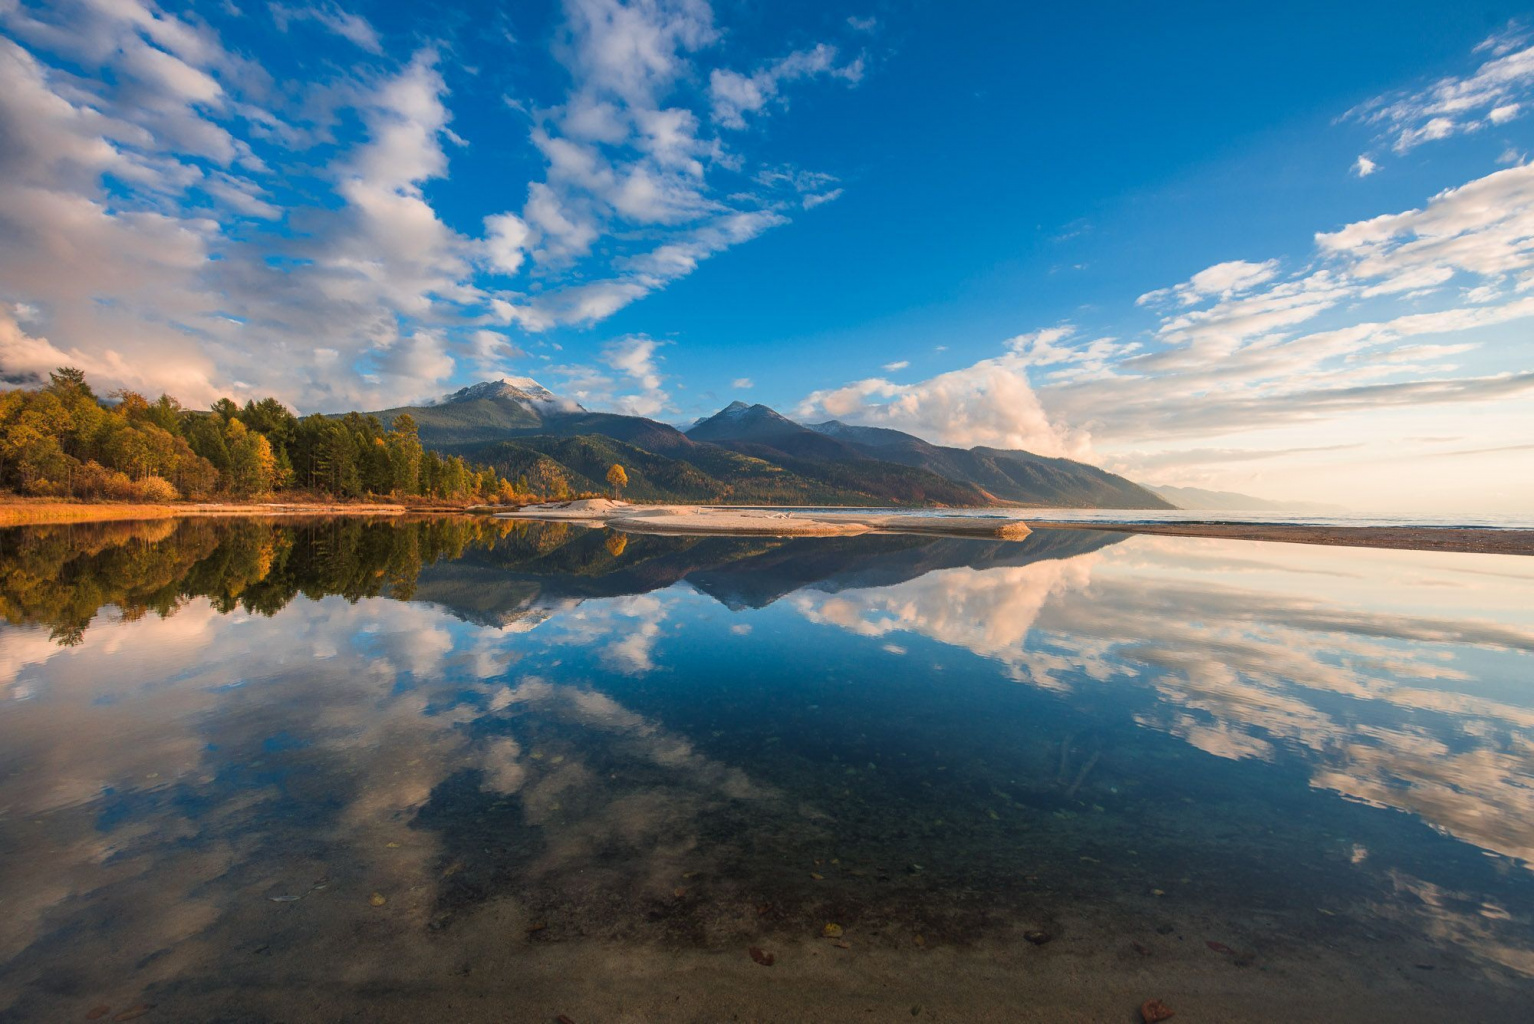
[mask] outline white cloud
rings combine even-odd
[[[811,171],[791,166],[784,166],[761,170],[752,179],[759,184],[774,188],[786,188],[802,194],[824,191],[839,180],[832,175],[822,172]]]
[[[1197,273],[1188,281],[1170,288],[1147,293],[1136,299],[1139,305],[1151,304],[1170,297],[1185,305],[1192,305],[1210,297],[1228,298],[1272,279],[1277,272],[1278,262],[1272,259],[1261,264],[1240,260],[1217,264]]]
[[[661,0],[627,5],[611,0],[573,0],[567,6],[569,35],[560,53],[574,80],[564,103],[538,115],[531,139],[549,163],[545,180],[531,183],[521,218],[528,231],[516,243],[544,275],[568,272],[572,279],[530,295],[502,295],[492,304],[498,318],[529,331],[544,331],[560,324],[590,324],[690,273],[710,257],[787,221],[787,203],[775,197],[740,192],[721,197],[709,185],[710,172],[737,173],[742,162],[716,138],[706,137],[697,117],[677,95],[695,69],[694,56],[719,38],[710,7],[701,0]],[[822,44],[788,55],[748,77],[720,68],[710,72],[708,99],[717,121],[740,127],[744,113],[761,109],[786,82],[822,74],[854,83],[861,75],[861,61],[837,64],[835,48]],[[788,185],[800,193],[796,205],[807,210],[839,197],[841,190],[825,188],[832,176],[782,170],[757,174],[756,182],[774,190]],[[621,235],[655,240],[647,250],[631,243],[595,272],[579,272],[598,240]]]
[[[888,372],[895,372],[909,367],[910,363],[906,360],[901,360],[882,365],[883,369]]]
[[[834,176],[825,173],[809,171],[789,166],[765,170],[757,174],[754,179],[757,183],[773,189],[785,191],[791,190],[798,195],[801,208],[808,210],[839,199],[845,192],[841,187],[830,187],[838,181]]]
[[[996,355],[912,385],[874,378],[811,393],[800,406],[800,414],[896,427],[951,444],[985,443],[1102,460],[1122,471],[1140,472],[1142,452],[1176,439],[1197,439],[1187,452],[1266,449],[1289,454],[1264,460],[1261,471],[1212,458],[1201,468],[1190,460],[1179,465],[1202,485],[1238,490],[1261,474],[1301,481],[1287,496],[1374,506],[1369,486],[1403,506],[1433,502],[1434,486],[1390,486],[1373,468],[1385,452],[1403,458],[1422,447],[1400,436],[1419,420],[1465,436],[1517,436],[1534,428],[1534,366],[1518,360],[1533,355],[1521,326],[1534,319],[1534,172],[1514,153],[1503,161],[1517,164],[1439,193],[1420,208],[1369,218],[1316,234],[1314,250],[1295,259],[1231,260],[1208,266],[1183,282],[1142,294],[1136,304],[1157,314],[1154,326],[1123,338],[1086,335],[1072,325],[1056,325],[1010,338]],[[1531,51],[1509,39],[1461,98],[1480,124],[1508,123]],[[1459,473],[1441,501],[1458,507],[1513,508],[1526,501],[1524,451],[1500,453],[1502,480]],[[1413,141],[1469,129],[1467,118],[1445,108],[1412,112],[1394,111]],[[1304,483],[1311,455],[1340,437],[1358,440],[1359,451],[1335,456],[1330,493]],[[1354,173],[1375,170],[1373,158],[1363,157]],[[1441,101],[1458,88],[1446,86],[1434,93]]]
[[[409,335],[394,340],[376,356],[375,364],[380,372],[412,381],[440,381],[446,379],[453,370],[454,362],[447,352],[443,339],[433,332],[417,331]]]
[[[1534,167],[1517,165],[1434,195],[1425,208],[1377,217],[1316,235],[1317,245],[1325,255],[1345,258],[1351,278],[1371,280],[1401,291],[1446,281],[1458,273],[1468,273],[1493,280],[1534,271]]]
[[[228,127],[259,123],[273,146],[294,134],[238,91],[242,82],[261,82],[255,69],[225,51],[211,32],[130,2],[111,7],[67,7],[43,16],[17,5],[0,11],[0,20],[19,37],[66,54],[94,54],[111,70],[111,78],[88,91],[19,45],[0,40],[0,135],[23,141],[0,157],[0,279],[15,298],[50,310],[51,344],[94,372],[98,385],[168,390],[195,404],[226,394],[272,393],[307,409],[381,403],[437,391],[429,376],[453,370],[436,322],[458,304],[479,300],[469,278],[468,242],[443,225],[421,193],[423,183],[446,172],[446,89],[429,50],[390,75],[362,74],[332,88],[329,102],[355,110],[365,135],[355,146],[339,147],[329,168],[294,164],[292,179],[328,183],[335,197],[328,207],[292,211],[297,232],[269,237],[247,224],[283,215],[258,180],[271,172]],[[47,17],[68,17],[69,32]]]
[[[526,245],[532,233],[527,223],[511,212],[488,216],[484,220],[486,235],[485,242],[486,256],[492,266],[504,274],[513,275],[519,271],[524,261]]]
[[[609,345],[604,351],[605,360],[610,366],[632,378],[648,391],[660,387],[661,378],[655,363],[655,353],[659,343],[647,337],[639,336],[623,339]]]
[[[333,3],[308,5],[291,7],[273,3],[270,8],[275,22],[282,31],[287,31],[294,21],[312,20],[339,36],[348,40],[364,50],[375,55],[383,53],[383,47],[377,32],[369,22],[360,15],[343,10],[339,5]]]
[[[1491,52],[1494,56],[1466,77],[1447,76],[1420,90],[1377,97],[1349,111],[1347,116],[1378,127],[1400,154],[1424,143],[1506,124],[1520,115],[1522,98],[1534,88],[1534,49],[1522,35],[1511,31],[1487,40],[1476,50]]]
[[[1521,113],[1521,103],[1508,103],[1494,108],[1487,114],[1487,120],[1494,125],[1504,124],[1516,118]]]
[[[895,427],[951,444],[1025,448],[1044,453],[1108,460],[1121,471],[1141,471],[1140,459],[1131,454],[1176,438],[1198,438],[1208,450],[1212,439],[1240,436],[1245,446],[1311,450],[1337,436],[1374,436],[1358,417],[1425,416],[1434,409],[1509,409],[1523,401],[1524,415],[1498,413],[1514,432],[1529,429],[1534,370],[1514,365],[1509,372],[1462,369],[1477,359],[1483,337],[1534,317],[1534,168],[1516,166],[1435,195],[1423,208],[1365,220],[1319,235],[1308,263],[1285,275],[1278,260],[1219,262],[1178,285],[1141,296],[1138,305],[1161,310],[1153,331],[1126,339],[1085,335],[1072,325],[1057,325],[1010,338],[998,355],[909,386],[878,377],[811,393],[799,406],[800,415]],[[1380,315],[1379,305],[1409,294],[1414,307]],[[1200,484],[1242,488],[1216,472]],[[1295,496],[1327,501],[1325,492]],[[1491,499],[1462,494],[1461,502]]]
[[[525,352],[505,335],[495,331],[482,329],[472,332],[469,341],[469,355],[478,377],[493,378],[505,375],[508,362],[527,356]]]
[[[739,390],[748,390],[754,388],[754,382],[751,378],[745,377],[735,379],[731,383],[732,389]]]
[[[1367,177],[1377,171],[1379,167],[1378,163],[1366,155],[1360,154],[1352,166],[1352,171],[1357,177],[1362,178]]]
[[[881,378],[870,378],[840,387],[814,391],[798,405],[797,414],[803,419],[837,419],[904,430],[941,443],[966,447],[979,445],[1033,451],[1048,455],[1074,455],[1083,452],[1085,441],[1050,421],[1028,381],[1024,357],[1009,353],[911,385],[900,385]]]
[[[779,96],[782,84],[800,79],[824,74],[856,84],[862,78],[863,70],[862,58],[838,66],[836,47],[822,43],[809,49],[796,51],[747,75],[726,69],[716,69],[711,73],[709,87],[712,103],[713,119],[726,128],[743,129],[746,124],[744,115],[758,112]]]
[[[652,249],[616,261],[614,277],[539,294],[517,303],[503,300],[492,302],[492,310],[504,323],[516,323],[528,331],[542,331],[558,324],[591,324],[609,316],[638,299],[690,273],[711,256],[754,237],[788,219],[774,210],[726,212]]]
[[[548,371],[564,379],[564,385],[556,390],[568,395],[588,407],[610,409],[629,415],[653,417],[671,408],[670,394],[664,389],[665,376],[659,371],[657,351],[664,343],[642,335],[632,335],[609,342],[602,348],[602,362],[611,373],[595,367],[583,365],[563,365],[550,367]]]
[[[808,210],[840,198],[844,192],[840,187],[823,193],[805,195],[802,200],[802,205],[804,209]]]
[[[13,324],[10,350],[31,356],[5,371],[24,377],[57,353],[93,370],[99,385],[171,390],[191,403],[272,393],[305,411],[390,405],[436,394],[464,355],[477,370],[502,365],[516,348],[487,325],[539,331],[563,324],[591,324],[692,271],[711,256],[787,221],[787,213],[833,198],[830,175],[786,196],[782,184],[748,183],[748,191],[719,195],[711,176],[752,177],[749,168],[699,123],[711,104],[701,55],[721,37],[706,0],[569,0],[552,49],[571,76],[561,103],[505,111],[546,163],[518,207],[481,211],[483,235],[474,238],[447,225],[428,192],[449,179],[452,150],[470,144],[453,132],[448,75],[461,73],[429,47],[395,60],[366,19],[336,4],[272,6],[272,18],[284,32],[320,27],[356,45],[328,48],[317,68],[279,84],[255,59],[229,49],[200,17],[163,12],[144,0],[13,2],[0,5],[0,285],[0,304],[48,311],[47,342]],[[778,68],[784,79],[812,73],[796,56]],[[838,64],[829,73],[852,78],[851,65]]]
[[[1061,325],[1014,336],[1005,343],[1006,347],[1019,354],[1027,356],[1030,364],[1046,365],[1066,361],[1071,357],[1071,348],[1056,344],[1075,335],[1075,328],[1070,325]],[[939,351],[943,350],[947,346],[940,346]]]

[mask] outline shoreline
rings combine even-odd
[[[884,513],[858,514],[855,509],[820,512],[807,507],[636,505],[602,499],[584,499],[515,507],[476,505],[414,505],[386,502],[208,502],[190,503],[76,502],[46,499],[9,498],[0,501],[0,527],[190,518],[343,516],[486,515],[516,520],[569,523],[639,534],[797,537],[844,537],[871,534],[896,534],[1022,540],[1035,531],[1076,530],[1198,538],[1479,554],[1534,555],[1534,530],[1481,527],[1413,526],[1343,526],[1214,522],[1117,522],[961,516],[913,516]]]

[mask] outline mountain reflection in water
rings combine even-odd
[[[1534,601],[1534,563],[1511,557],[1372,551],[1042,530],[1020,543],[887,536],[791,540],[654,536],[477,518],[402,521],[349,518],[290,522],[192,520],[0,530],[0,1021],[73,1018],[98,1005],[155,1004],[157,1019],[426,1019],[719,1019],[810,1019],[810,1008],[923,1005],[930,1014],[1082,1010],[1086,1020],[1154,995],[1211,1020],[1271,1019],[1270,1010],[1395,1020],[1382,991],[1410,1002],[1420,1019],[1518,1020],[1534,990]],[[747,945],[775,951],[770,973],[744,957]],[[820,937],[827,921],[844,929],[843,946]]]

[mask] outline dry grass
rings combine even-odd
[[[330,515],[397,515],[409,512],[434,513],[461,513],[466,506],[434,504],[341,503],[303,500],[263,503],[196,503],[82,502],[57,499],[0,495],[0,527],[62,523],[157,519],[184,516],[280,516],[325,514]]]
[[[84,503],[59,500],[7,497],[0,499],[0,526],[14,526],[56,523],[154,519],[169,517],[184,513],[184,507],[167,504],[152,504],[121,502]]]

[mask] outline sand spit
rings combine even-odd
[[[583,523],[594,526],[607,526],[629,533],[738,535],[743,536],[852,536],[873,533],[923,534],[1021,540],[1032,531],[1020,520],[958,516],[909,517],[904,515],[843,513],[825,514],[785,510],[673,505],[635,505],[607,499],[587,499],[527,506],[511,512],[500,513],[501,517]]]
[[[1512,529],[1374,526],[1337,526],[1186,521],[1150,523],[1042,520],[988,516],[913,516],[849,510],[830,513],[803,510],[671,505],[636,505],[604,498],[537,504],[499,513],[502,517],[580,523],[638,533],[751,535],[764,536],[850,536],[871,533],[929,534],[943,536],[1021,539],[1034,530],[1073,529],[1227,539],[1469,553],[1534,555],[1534,531]]]

